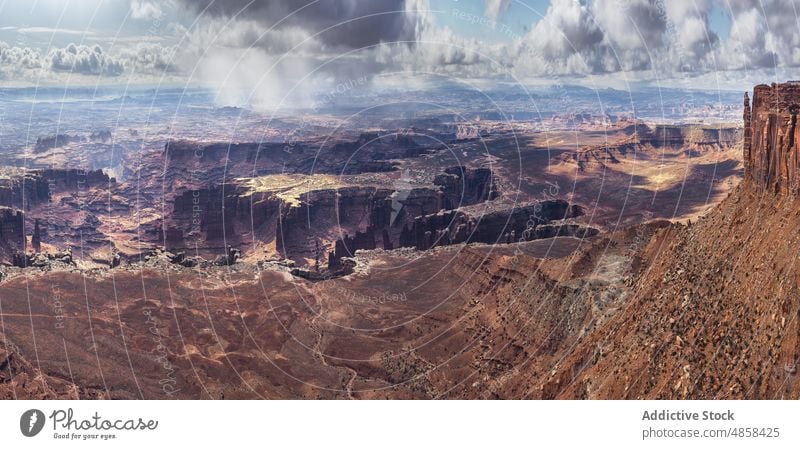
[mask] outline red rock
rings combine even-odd
[[[745,94],[744,122],[745,134],[743,153],[747,182],[758,188],[778,193],[794,195],[798,194],[799,168],[797,140],[798,136],[797,123],[797,114],[800,109],[800,82],[789,82],[781,84],[759,85],[754,88],[751,110],[747,94]]]

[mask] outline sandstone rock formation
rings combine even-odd
[[[37,218],[35,221],[33,233],[31,239],[31,246],[34,252],[41,252],[41,230],[39,225],[39,221]]]
[[[9,262],[12,254],[19,250],[24,250],[25,244],[24,216],[23,212],[11,208],[0,206],[0,262]]]
[[[570,236],[589,237],[597,234],[596,230],[569,224],[544,226],[552,221],[575,218],[584,214],[583,209],[576,205],[572,205],[563,200],[546,200],[532,205],[482,213],[468,214],[459,210],[441,211],[435,214],[416,217],[409,227],[404,227],[399,242],[399,247],[414,247],[422,251],[437,246],[463,243],[478,242],[491,244],[508,243],[560,236]]]
[[[399,181],[391,188],[345,185],[341,179],[329,177],[320,184],[313,184],[314,179],[302,178],[311,184],[298,183],[298,188],[289,195],[286,186],[299,181],[292,179],[280,180],[264,177],[267,188],[259,187],[258,181],[242,180],[186,191],[175,197],[172,214],[165,218],[164,234],[165,245],[170,249],[183,250],[199,244],[203,247],[222,248],[224,243],[233,244],[260,242],[274,246],[275,251],[282,256],[294,259],[321,259],[320,254],[330,253],[329,265],[336,265],[341,257],[350,257],[359,249],[390,248],[398,246],[405,225],[412,227],[415,219],[444,210],[452,210],[493,200],[498,196],[492,171],[485,168],[471,168],[459,166],[445,169],[443,173],[433,177],[432,185],[423,186]],[[503,232],[503,223],[499,223],[498,232]],[[518,224],[524,226],[527,215]]]
[[[798,156],[798,141],[797,116],[800,111],[800,82],[790,82],[782,84],[759,85],[754,88],[751,108],[747,94],[745,94],[744,122],[745,134],[743,153],[747,181],[760,189],[780,193],[796,195],[800,186],[800,160]]]
[[[582,171],[618,163],[623,159],[632,155],[641,158],[652,156],[664,157],[660,150],[667,149],[682,149],[686,155],[696,156],[710,151],[734,147],[741,139],[742,134],[739,129],[732,127],[721,127],[690,125],[655,125],[651,127],[642,124],[635,127],[635,133],[631,136],[618,141],[611,140],[600,145],[589,146],[573,152],[566,153],[560,156],[561,163],[574,164]]]
[[[5,177],[0,177],[0,206],[11,206],[26,209],[32,205],[46,202],[57,192],[84,190],[94,187],[106,187],[117,182],[101,170],[60,169],[34,169],[32,170],[20,170]]]

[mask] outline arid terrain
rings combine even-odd
[[[402,126],[339,131],[313,127],[288,143],[263,139],[233,142],[153,137],[137,151],[123,152],[114,171],[98,169],[85,160],[104,154],[106,134],[42,138],[28,150],[50,166],[5,167],[0,176],[0,398],[354,398],[555,398],[763,399],[800,397],[797,379],[800,334],[796,246],[800,244],[795,115],[800,83],[756,87],[752,105],[746,97],[743,123],[667,125],[621,117],[553,116],[543,128],[524,121],[479,121],[457,124],[419,120]],[[86,155],[76,167],[70,165],[77,153]]]

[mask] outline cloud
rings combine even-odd
[[[211,48],[218,47],[236,49],[250,49],[254,51],[261,50],[274,55],[281,55],[288,52],[297,53],[322,53],[327,52],[323,44],[313,38],[310,32],[298,27],[290,27],[279,29],[269,29],[252,20],[245,19],[236,21],[211,20],[186,32],[186,49],[198,53],[202,53]]]
[[[355,79],[366,80],[381,72],[422,66],[421,61],[428,59],[459,65],[466,60],[463,52],[452,51],[447,55],[436,55],[413,48],[435,27],[427,0],[349,0],[312,2],[310,6],[304,7],[307,1],[285,0],[268,2],[230,1],[209,2],[188,0],[180,0],[204,16],[186,34],[187,43],[179,50],[192,62],[183,69],[191,73],[191,81],[216,87],[220,93],[220,102],[226,104],[258,104],[265,108],[287,102],[295,105],[313,102],[313,92],[328,91],[340,83]]]
[[[714,66],[712,51],[716,50],[719,38],[709,27],[709,15],[712,4],[710,0],[695,0],[690,2],[665,2],[665,10],[670,26],[668,30],[669,34],[669,41],[673,62],[678,65],[679,70],[690,71],[695,71]]]
[[[178,56],[177,47],[173,46],[169,46],[165,47],[159,44],[139,44],[133,51],[124,53],[121,59],[126,68],[139,74],[153,74],[176,73],[181,72],[176,59]]]
[[[144,0],[132,0],[130,6],[131,17],[135,19],[152,20],[160,18],[162,14],[161,7],[156,3]]]
[[[619,50],[639,50],[644,51],[657,49],[664,43],[664,34],[667,27],[665,15],[659,9],[657,3],[651,0],[629,0],[623,3],[618,0],[595,0],[592,6],[592,13],[595,19],[602,28],[607,39],[607,44],[612,46]]]
[[[530,43],[530,50],[535,55],[541,55],[549,66],[548,71],[555,72],[589,73],[613,70],[617,67],[606,67],[607,63],[605,56],[608,48],[604,43],[604,34],[593,17],[590,9],[585,3],[574,0],[553,0],[545,16],[532,30],[527,37]]]
[[[508,33],[505,41],[486,42],[469,35],[458,34],[434,18],[428,0],[362,1],[319,2],[305,8],[306,1],[296,0],[263,1],[235,0],[210,1],[181,0],[206,16],[203,25],[193,28],[191,40],[199,61],[199,80],[214,85],[222,83],[227,91],[245,88],[255,80],[271,79],[269,83],[259,82],[256,94],[265,103],[287,88],[283,77],[288,76],[295,91],[314,89],[323,84],[364,76],[369,79],[386,72],[432,73],[474,79],[513,76],[524,80],[537,77],[607,75],[625,71],[630,79],[691,77],[719,70],[734,70],[748,65],[764,67],[777,62],[800,65],[800,45],[797,26],[788,22],[797,16],[787,10],[791,0],[763,0],[763,10],[755,11],[761,0],[694,0],[686,2],[655,0],[552,0],[543,18],[531,25],[525,34]],[[733,26],[730,37],[723,41],[710,27],[710,14],[715,4],[729,9]],[[505,0],[485,0],[485,22],[477,21],[471,25],[493,27],[511,3]],[[765,16],[765,12],[782,16],[780,25]],[[409,41],[413,44],[393,44],[394,40]],[[458,16],[455,20],[475,20]],[[372,26],[367,32],[360,25]],[[300,79],[306,86],[295,85]],[[375,17],[361,18],[372,13]]]
[[[488,18],[493,21],[497,21],[500,17],[508,8],[510,6],[511,0],[486,0],[484,15]]]
[[[17,69],[39,69],[42,65],[42,57],[38,50],[26,47],[11,46],[4,42],[0,41],[0,67],[5,67]]]
[[[176,0],[169,5],[202,15],[188,29],[174,23],[175,32],[148,43],[115,45],[113,54],[106,54],[100,46],[73,45],[47,50],[0,45],[0,70],[5,78],[34,70],[111,77],[126,73],[183,76],[190,81],[219,86],[232,93],[250,89],[264,104],[281,97],[286,90],[305,91],[325,88],[350,79],[371,78],[389,72],[431,73],[475,79],[513,76],[523,79],[558,76],[610,76],[625,71],[624,79],[658,79],[696,77],[720,71],[773,69],[782,70],[800,67],[800,24],[794,0],[551,0],[544,16],[517,32],[502,22],[511,0],[484,0],[484,15],[467,13],[454,6],[450,21],[434,16],[428,0],[271,0]],[[444,25],[454,20],[469,20],[474,27],[506,27],[502,40],[481,41],[481,32],[462,34]],[[164,5],[148,0],[130,1],[131,16],[143,18],[161,16]],[[714,10],[726,12],[731,23],[730,35],[721,37],[710,26],[710,15]],[[164,44],[181,40],[180,47]]]
[[[296,27],[313,34],[319,33],[319,40],[328,46],[335,48],[361,48],[384,42],[406,41],[414,39],[415,35],[406,13],[405,0],[344,0],[311,2],[307,0],[180,0],[197,12],[213,17],[235,17],[256,22],[264,29],[271,28],[279,30]]]
[[[655,77],[692,76],[715,71],[771,67],[800,67],[800,22],[798,16],[800,6],[791,0],[703,0],[681,1],[639,0],[552,0],[545,16],[518,44],[518,50],[510,64],[540,74],[599,74],[623,71],[652,71]],[[709,16],[714,5],[729,12],[732,26],[729,38],[723,40],[711,29]]]
[[[596,0],[592,1],[566,0],[553,0],[544,17],[525,37],[525,46],[529,57],[543,59],[544,74],[599,74],[623,71],[639,71],[654,70],[672,72],[694,70],[707,65],[709,55],[719,39],[708,27],[708,13],[710,6],[703,0],[688,2],[663,2],[656,0]]]
[[[0,78],[5,79],[49,81],[62,75],[116,77],[127,73],[131,75],[160,75],[164,74],[175,75],[181,73],[180,54],[175,46],[166,46],[150,43],[141,43],[132,48],[124,50],[113,56],[106,53],[100,45],[87,46],[71,43],[64,47],[51,48],[47,53],[35,48],[12,46],[0,40]]]
[[[40,26],[36,27],[4,27],[4,29],[16,31],[20,33],[41,34],[49,34],[53,35],[58,34],[79,35],[84,36],[90,36],[96,34],[92,31],[83,29],[72,29],[53,27],[43,27]]]
[[[734,69],[755,69],[762,68],[795,67],[800,66],[800,6],[791,0],[730,0],[729,4],[732,20],[729,39],[723,44],[720,59],[721,65]]]
[[[57,72],[67,72],[85,75],[104,75],[115,76],[120,74],[125,70],[122,62],[105,54],[102,48],[98,45],[92,46],[70,44],[65,47],[51,50],[48,54],[49,65],[52,71]]]
[[[16,80],[28,78],[30,74],[42,67],[43,61],[41,54],[38,50],[26,47],[11,46],[4,42],[0,41],[0,80]]]

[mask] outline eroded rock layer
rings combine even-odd
[[[743,152],[747,180],[761,189],[765,189],[778,193],[797,195],[800,184],[800,159],[798,159],[798,144],[797,115],[800,110],[800,81],[788,83],[756,86],[753,91],[752,108],[746,93],[745,98],[744,118],[745,136]]]

